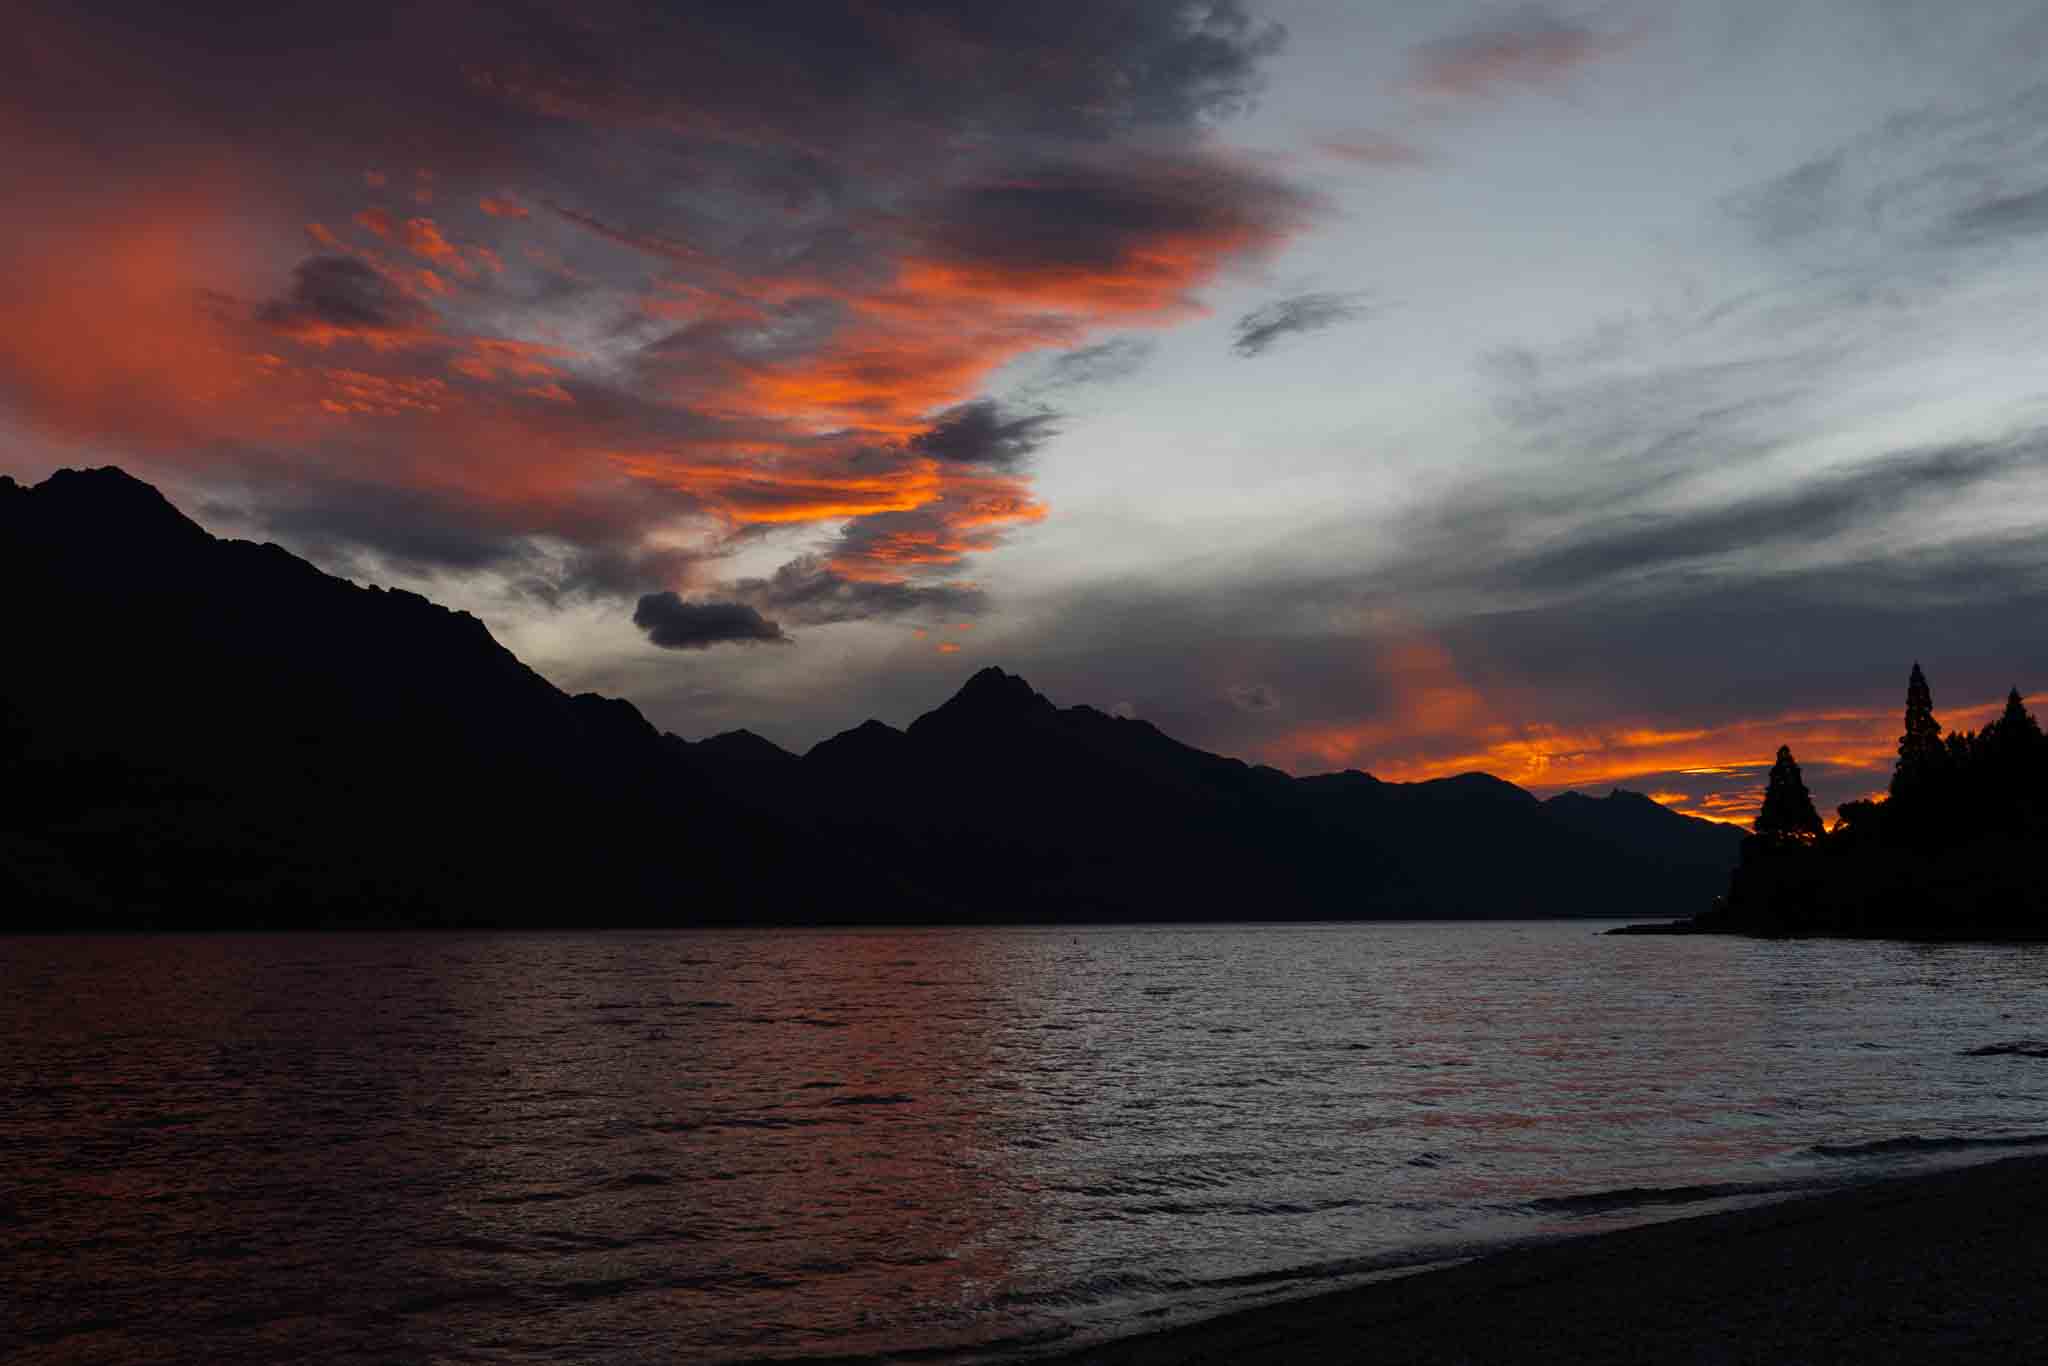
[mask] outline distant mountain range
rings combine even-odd
[[[0,928],[444,925],[528,926],[1676,915],[1702,908],[1725,887],[1741,835],[1632,795],[1537,797],[1483,773],[1405,785],[1353,771],[1299,779],[1185,746],[1145,722],[1052,703],[1018,677],[990,668],[903,731],[872,720],[795,756],[744,730],[692,743],[655,730],[629,702],[559,691],[497,644],[479,621],[404,591],[362,587],[325,574],[276,546],[214,539],[146,484],[113,469],[60,472],[31,488],[0,477],[0,565],[10,592],[0,693]]]

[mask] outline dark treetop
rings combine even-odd
[[[276,546],[214,539],[135,478],[109,469],[61,472],[31,489],[0,477],[0,564],[15,595],[0,694],[0,926],[584,925],[1048,919],[1342,918],[1676,912],[1713,894],[1734,862],[1738,835],[1628,793],[1539,799],[1486,774],[1397,785],[1354,771],[1302,779],[1183,746],[1147,723],[1049,702],[1021,679],[990,668],[903,731],[872,721],[795,756],[744,730],[693,743],[659,732],[624,700],[562,693],[499,646],[479,621],[406,592],[358,586],[323,573]]]

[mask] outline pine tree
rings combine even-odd
[[[1789,746],[1780,746],[1768,780],[1762,806],[1754,824],[1755,832],[1768,840],[1784,842],[1808,842],[1822,835],[1823,825]]]
[[[1986,729],[1986,738],[1996,750],[2009,754],[2031,755],[2042,740],[2042,729],[2026,708],[2023,699],[2016,687],[2009,691],[2004,712],[1998,720]]]
[[[1898,741],[1898,759],[1890,785],[1891,796],[1909,797],[1927,792],[1936,782],[1946,757],[1940,725],[1934,716],[1930,689],[1920,665],[1916,660],[1910,675],[1904,719],[1904,732]]]
[[[1980,791],[1976,794],[1988,825],[2014,832],[2038,826],[2042,783],[2041,762],[2048,750],[2040,726],[2025,708],[2024,701],[2015,687],[2008,695],[2004,712],[1997,721],[1986,727],[1980,738],[1977,780]]]

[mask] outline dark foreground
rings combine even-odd
[[[2048,1158],[2028,1157],[1861,1187],[1855,1190],[1525,1249],[1435,1272],[1245,1313],[1089,1350],[1068,1359],[1124,1366],[1158,1363],[1473,1362],[2003,1362],[2048,1360],[2048,1294],[2040,1259],[2048,1217]]]

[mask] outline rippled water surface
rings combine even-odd
[[[0,940],[0,1339],[25,1345],[27,1361],[738,1361],[945,1346],[961,1357],[1025,1355],[1517,1240],[1979,1154],[2048,1132],[2048,1057],[1970,1051],[2048,1035],[2048,949],[1601,938],[1584,923],[456,936],[311,936]]]

